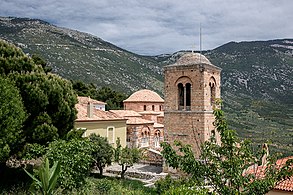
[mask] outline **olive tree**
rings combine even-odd
[[[113,148],[109,143],[106,137],[101,137],[100,135],[92,134],[89,137],[90,140],[93,144],[93,151],[92,155],[94,159],[94,165],[97,166],[100,172],[100,175],[103,175],[103,170],[106,166],[107,165],[111,165],[113,156]]]
[[[120,143],[120,139],[118,138],[116,142],[116,146],[117,146],[114,152],[115,163],[116,161],[121,167],[121,178],[124,179],[125,175],[125,173],[129,167],[133,166],[133,164],[138,162],[141,157],[141,153],[139,149],[135,148],[128,148],[127,146],[123,148]]]

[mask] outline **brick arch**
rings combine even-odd
[[[216,88],[217,84],[215,78],[212,76],[210,78],[209,84],[211,87],[212,83]]]
[[[193,84],[190,78],[186,76],[181,76],[183,77],[179,77],[176,81],[175,84],[177,87],[179,83],[182,83],[184,87],[187,83],[191,84],[192,87]]]
[[[177,103],[178,110],[190,110],[191,108],[191,98],[192,82],[190,78],[186,76],[181,76],[183,77],[178,78],[175,84],[177,87],[178,91],[177,98],[178,98]]]

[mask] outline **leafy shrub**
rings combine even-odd
[[[91,166],[93,162],[92,151],[93,153],[93,147],[91,143],[88,139],[73,139],[67,142],[63,140],[51,142],[47,152],[47,156],[50,161],[60,161],[61,170],[60,174],[59,181],[62,187],[66,189],[70,189],[77,188],[81,186],[85,183],[85,179],[89,174]]]
[[[172,186],[174,185],[175,181],[169,174],[164,178],[162,178],[156,181],[155,183],[156,191],[159,193],[157,194],[161,194],[165,191],[169,190],[171,187]]]
[[[173,190],[171,191],[178,190],[177,188],[180,188],[183,184],[190,183],[190,181],[186,178],[172,178],[169,174],[164,178],[162,178],[156,181],[155,183],[155,187],[158,194],[164,194],[171,189]]]
[[[179,186],[171,186],[171,188],[163,193],[165,195],[195,195],[193,194],[200,195],[206,195],[211,194],[207,191],[209,190],[204,188],[199,188],[196,186],[181,185]]]
[[[69,131],[66,136],[66,140],[77,139],[83,138],[82,137],[82,136],[86,130],[87,129],[73,129]]]
[[[46,153],[46,148],[43,146],[39,144],[35,143],[31,144],[29,143],[25,145],[24,149],[23,158],[26,159],[34,159],[38,158],[42,156]]]
[[[101,180],[97,183],[96,188],[99,192],[101,194],[102,194],[106,193],[110,191],[112,186],[111,182],[108,180]]]

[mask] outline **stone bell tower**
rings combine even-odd
[[[168,65],[164,67],[165,83],[164,124],[165,140],[172,144],[174,140],[178,140],[185,144],[190,144],[197,157],[200,155],[200,146],[204,141],[209,140],[210,136],[215,136],[217,143],[220,143],[220,137],[213,124],[214,120],[213,107],[216,98],[220,98],[220,77],[221,69],[215,66],[204,56],[198,53],[187,53],[177,60],[175,64]]]

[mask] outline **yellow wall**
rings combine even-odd
[[[88,121],[84,122],[78,121],[75,122],[75,128],[85,128],[87,129],[83,136],[88,136],[93,133],[98,134],[104,137],[108,137],[108,141],[115,147],[116,147],[116,141],[118,137],[120,138],[120,142],[123,148],[124,147],[126,146],[126,121],[124,120],[120,120],[122,121]],[[114,127],[114,138],[112,142],[108,136],[107,129]]]

